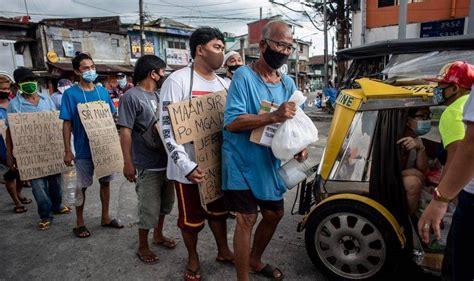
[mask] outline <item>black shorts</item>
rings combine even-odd
[[[228,207],[229,211],[237,212],[244,214],[257,214],[258,212],[257,206],[261,208],[259,209],[273,211],[275,212],[284,210],[284,201],[283,199],[275,201],[267,200],[263,200],[257,199],[254,195],[251,190],[225,190],[224,193],[226,204]]]

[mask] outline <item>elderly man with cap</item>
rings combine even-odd
[[[70,88],[73,84],[69,79],[60,79],[58,82],[57,87],[58,91],[54,93],[51,97],[55,105],[57,110],[60,110],[61,106],[62,98],[65,91]]]
[[[226,53],[224,57],[224,61],[223,65],[226,70],[226,76],[224,79],[228,84],[230,87],[230,83],[233,75],[238,68],[244,64],[241,56],[238,52],[234,51],[230,51]]]
[[[127,91],[133,87],[133,84],[128,82],[127,77],[125,74],[120,72],[121,73],[117,73],[117,85],[110,90],[109,94],[112,99],[119,98]]]
[[[17,113],[40,112],[55,111],[56,107],[50,97],[42,94],[38,92],[38,85],[37,78],[29,68],[20,67],[13,72],[15,81],[19,88],[19,92],[14,99],[10,101],[7,109],[8,113]],[[62,199],[61,182],[62,182],[61,173],[31,180],[32,191],[38,207],[38,211],[40,218],[38,225],[38,230],[47,230],[52,222],[52,213],[59,214],[65,214],[70,213],[71,209],[62,205]],[[9,128],[7,128],[7,161],[10,169],[17,170],[16,163],[13,153],[13,144]]]
[[[472,223],[474,216],[474,178],[461,189],[454,193],[452,188],[447,188],[441,184],[435,189],[433,200],[425,210],[418,224],[419,231],[423,238],[424,242],[429,243],[429,231],[431,227],[439,238],[439,224],[447,209],[449,202],[458,196],[458,205],[453,217],[447,241],[446,253],[443,263],[443,270],[445,274],[451,275],[452,280],[474,280],[474,270],[470,259],[474,248],[474,244],[470,241],[474,235],[474,227]],[[457,61],[443,66],[440,75],[436,78],[427,80],[439,83],[434,91],[434,101],[447,107],[440,117],[439,129],[443,145],[447,152],[447,160],[443,171],[442,182],[446,175],[453,170],[458,171],[454,166],[454,160],[457,153],[467,153],[460,147],[465,135],[465,123],[472,122],[474,118],[468,119],[466,113],[469,96],[474,79],[474,66],[465,62]],[[434,222],[430,221],[435,216],[438,220]]]

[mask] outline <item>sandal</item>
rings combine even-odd
[[[284,279],[284,276],[281,270],[278,268],[269,264],[267,264],[260,270],[253,270],[253,273],[261,276],[269,278],[276,281],[279,281]],[[276,273],[280,273],[280,276],[276,277],[275,274]]]
[[[50,221],[40,221],[38,224],[38,229],[42,231],[45,231],[49,229]]]
[[[27,212],[27,208],[24,206],[17,206],[19,207],[14,207],[13,209],[14,213],[18,214],[22,213]]]
[[[88,229],[84,226],[80,226],[80,227],[73,228],[73,233],[74,233],[76,237],[81,238],[87,238],[91,236],[91,234]]]
[[[100,225],[103,227],[107,227],[120,229],[124,227],[124,226],[119,223],[117,219],[112,219],[108,224],[104,224]]]
[[[161,246],[167,249],[173,249],[177,246],[178,242],[172,239],[164,238],[165,239],[160,242],[157,242],[153,241],[153,244],[159,246]]]
[[[200,271],[199,267],[198,269],[194,271],[190,269],[187,266],[184,276],[184,280],[187,281],[200,281],[201,279]]]
[[[20,202],[25,205],[28,204],[32,203],[32,199],[24,197],[25,198],[19,198]]]
[[[153,254],[143,255],[141,255],[141,254],[137,252],[136,254],[139,259],[144,263],[148,265],[156,264],[159,260],[159,259],[160,258]]]
[[[55,214],[61,215],[62,214],[69,214],[72,210],[71,208],[64,206],[61,210],[52,212]]]

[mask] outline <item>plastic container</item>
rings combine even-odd
[[[280,177],[284,182],[287,188],[291,189],[310,176],[315,172],[314,166],[318,163],[311,158],[309,158],[303,162],[300,162],[294,159],[290,160],[278,169],[277,172]]]
[[[119,221],[128,227],[133,227],[138,221],[138,199],[135,186],[136,187],[135,183],[132,183],[126,180],[121,184],[119,194],[118,202],[117,217]]]
[[[63,173],[62,180],[63,178],[63,185],[62,183],[63,191],[63,200],[66,205],[71,206],[79,206],[83,204],[83,199],[84,201],[82,190],[76,186],[76,174],[75,170],[74,170],[67,172]]]

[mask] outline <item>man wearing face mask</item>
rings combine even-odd
[[[198,184],[204,180],[204,173],[196,163],[193,143],[178,145],[174,138],[167,106],[174,103],[226,89],[226,82],[215,74],[215,71],[221,67],[223,63],[225,46],[223,34],[217,29],[209,27],[203,27],[194,31],[190,38],[191,57],[195,60],[192,64],[173,73],[166,79],[161,90],[160,99],[160,116],[159,120],[162,138],[168,153],[167,178],[174,181],[177,197],[179,213],[178,226],[181,230],[182,236],[188,252],[188,259],[184,276],[185,280],[201,280],[199,257],[197,251],[198,234],[203,228],[207,219],[217,245],[217,251],[216,261],[224,263],[233,263],[233,255],[228,246],[226,220],[229,214],[222,198],[208,204],[206,211],[201,205]]]
[[[111,112],[114,114],[116,110],[108,93],[105,88],[93,85],[98,75],[97,75],[94,62],[88,54],[82,53],[78,53],[72,61],[72,66],[76,75],[80,76],[80,82],[65,91],[63,96],[59,118],[63,120],[63,134],[65,151],[64,160],[65,164],[69,166],[73,166],[73,159],[76,168],[78,189],[82,190],[82,194],[75,194],[79,198],[83,198],[82,202],[77,203],[81,205],[76,206],[76,227],[72,230],[77,238],[88,238],[91,234],[85,225],[83,214],[85,201],[85,190],[93,184],[94,167],[88,138],[80,119],[77,107],[78,103],[84,103],[101,101],[109,105]],[[100,198],[102,206],[101,223],[102,227],[124,228],[116,219],[112,219],[109,214],[110,184],[113,178],[113,174],[99,179],[100,189]],[[76,155],[73,154],[71,148],[71,132],[74,136],[74,146]]]
[[[153,239],[153,244],[162,246],[169,249],[175,248],[177,242],[163,235],[163,226],[166,214],[171,212],[174,201],[174,189],[171,183],[166,180],[167,155],[155,125],[158,119],[158,107],[159,99],[158,92],[164,82],[166,63],[155,55],[144,55],[137,60],[133,77],[135,86],[126,92],[120,99],[118,123],[120,127],[120,139],[124,161],[124,176],[131,182],[136,182],[136,188],[138,200],[138,212],[139,220],[138,225],[139,242],[137,254],[140,260],[146,264],[155,264],[159,259],[150,249],[148,243],[149,230],[154,228]]]
[[[60,79],[58,82],[57,87],[58,91],[54,93],[51,97],[55,105],[57,110],[60,110],[61,106],[62,99],[64,92],[68,89],[73,85],[71,81],[68,79]]]
[[[231,80],[233,75],[237,69],[243,65],[243,61],[241,55],[237,52],[233,51],[229,51],[229,52],[225,54],[224,59],[224,64],[223,64],[226,70],[226,75],[225,80],[228,84],[230,87]]]
[[[442,179],[452,165],[455,154],[465,136],[465,125],[463,121],[463,116],[465,104],[468,100],[474,78],[474,67],[468,63],[457,61],[448,64],[443,67],[438,78],[426,80],[437,82],[438,84],[434,91],[436,101],[440,104],[447,106],[441,116],[439,124],[439,129],[443,145],[447,153],[447,160],[443,170]],[[464,233],[469,233],[469,231],[462,228],[470,222],[457,219],[463,217],[460,212],[454,215],[448,237],[445,257],[443,260],[443,274],[452,276],[454,280],[473,280],[474,274],[469,275],[471,265],[466,266],[462,258],[466,259],[471,254],[470,250],[465,250],[462,244]],[[466,203],[474,198],[474,180],[471,180],[464,188],[460,194],[459,205],[459,210],[471,208],[472,203]],[[443,195],[436,187],[434,199],[430,204],[430,209],[440,209],[445,208],[450,200],[443,200]]]
[[[120,98],[123,94],[133,87],[133,84],[128,82],[127,77],[124,73],[117,73],[117,85],[110,90],[110,92],[109,92],[112,99],[116,98]]]
[[[280,73],[278,69],[287,62],[289,56],[294,50],[292,33],[290,27],[286,23],[279,21],[271,21],[264,27],[260,44],[260,58],[253,65],[240,67],[234,75],[227,99],[224,117],[224,142],[222,148],[222,177],[224,194],[230,210],[237,213],[237,223],[234,235],[235,264],[238,280],[249,280],[249,270],[275,280],[283,280],[283,273],[279,268],[261,260],[266,247],[270,241],[284,213],[284,202],[283,197],[286,187],[277,174],[277,170],[282,163],[273,154],[271,148],[250,142],[250,135],[252,130],[270,124],[283,122],[292,118],[296,112],[295,104],[286,102],[296,89],[294,81],[289,77]],[[279,105],[278,110],[266,114],[258,115],[263,100]],[[258,216],[258,207],[262,215],[262,219],[257,227],[252,246],[251,241],[251,235]],[[305,150],[294,157],[302,162],[308,156]]]
[[[422,108],[413,108],[409,109],[404,137],[396,142],[402,146],[402,153],[401,157],[403,170],[402,171],[402,175],[407,197],[407,201],[409,209],[409,213],[412,214],[416,211],[422,188],[425,181],[425,173],[428,172],[428,159],[423,142],[420,136],[427,134],[431,128],[431,117],[432,115],[428,107],[424,107]]]
[[[37,78],[30,69],[24,67],[20,67],[13,72],[15,81],[19,88],[19,92],[14,99],[10,101],[7,109],[8,113],[17,113],[40,112],[55,111],[56,109],[53,102],[49,96],[38,93],[38,85]],[[39,230],[47,230],[52,222],[52,213],[67,214],[72,210],[62,204],[61,182],[62,182],[61,174],[56,174],[31,180],[32,191],[38,207],[38,213],[40,217],[40,221],[37,226]],[[7,129],[6,137],[7,145],[7,161],[10,169],[17,171],[16,160],[13,154],[13,143],[9,129]]]

